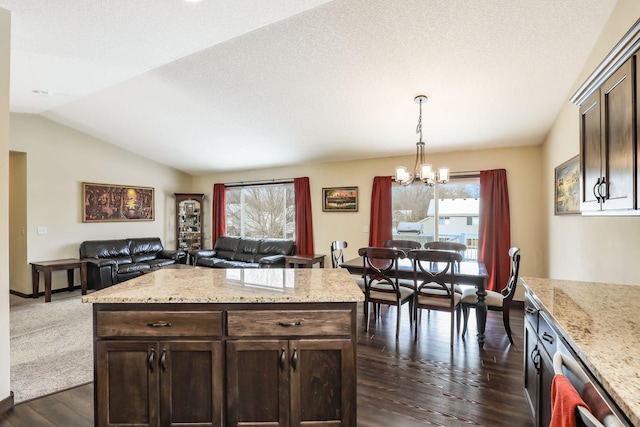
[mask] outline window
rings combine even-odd
[[[394,239],[406,239],[415,240],[423,243],[436,240],[461,242],[466,244],[468,248],[465,254],[465,259],[477,259],[478,241],[479,207],[479,177],[471,178],[453,178],[446,184],[440,184],[430,187],[416,183],[405,188],[395,183],[392,189],[392,233]]]
[[[295,239],[295,203],[294,186],[292,182],[275,184],[242,186],[228,188],[226,192],[226,235],[231,236],[236,236],[260,238],[278,238]]]

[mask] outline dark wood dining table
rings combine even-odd
[[[456,269],[455,272],[457,283],[476,286],[478,301],[476,310],[477,326],[478,331],[477,338],[480,345],[484,345],[487,313],[487,308],[485,300],[487,295],[486,286],[488,275],[484,264],[476,261],[462,261]],[[398,259],[399,277],[406,279],[413,279],[414,270],[411,258]],[[346,269],[352,274],[362,274],[364,268],[362,256],[343,262],[342,267]],[[420,271],[417,277],[421,277]]]

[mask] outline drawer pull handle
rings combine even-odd
[[[297,369],[298,357],[298,352],[296,347],[294,347],[292,358],[292,365],[294,373]]]
[[[155,349],[151,348],[149,353],[147,363],[148,361],[148,367],[151,372],[155,371],[154,370],[154,369]]]
[[[525,310],[527,314],[531,314],[532,315],[536,314],[536,310],[534,308],[530,307],[526,307]]]
[[[554,342],[554,337],[546,332],[544,332],[542,336],[542,339],[547,342],[551,344],[555,343]]]
[[[285,348],[283,348],[281,349],[280,362],[280,368],[284,373],[285,367],[286,357],[285,352]]]
[[[169,322],[151,322],[147,324],[147,326],[156,328],[161,327],[171,327],[173,323]]]
[[[284,327],[288,327],[301,326],[303,322],[299,321],[295,321],[297,322],[277,322],[278,325]]]

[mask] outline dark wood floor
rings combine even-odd
[[[470,327],[465,340],[456,333],[452,350],[449,345],[449,318],[447,313],[424,313],[418,342],[414,343],[405,305],[399,342],[395,341],[395,309],[383,308],[380,318],[365,333],[363,317],[359,318],[358,361],[358,427],[463,426],[489,426],[532,427],[531,421],[523,395],[523,310],[512,310],[511,317],[515,346],[510,345],[503,328],[501,313],[490,312],[487,327],[487,338],[484,348],[480,350],[475,337],[476,330],[473,315],[470,320]],[[34,427],[43,426],[76,427],[93,426],[93,384],[87,384],[76,388],[20,404],[0,417],[0,427]]]

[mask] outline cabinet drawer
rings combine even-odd
[[[557,335],[553,329],[550,322],[547,318],[545,313],[540,312],[539,318],[538,335],[540,341],[550,357],[553,357],[556,351],[558,338]]]
[[[301,310],[283,311],[228,311],[227,318],[228,335],[237,337],[252,336],[332,336],[338,335],[349,336],[351,332],[351,318],[352,312],[348,310],[330,310],[308,311]]]
[[[173,312],[147,311],[99,311],[96,315],[96,336],[101,337],[124,337],[128,336],[143,337],[203,337],[220,336],[222,331],[222,312],[186,311]]]
[[[538,322],[539,310],[531,298],[530,294],[525,294],[524,308],[525,320],[529,322],[537,332],[538,328]]]

